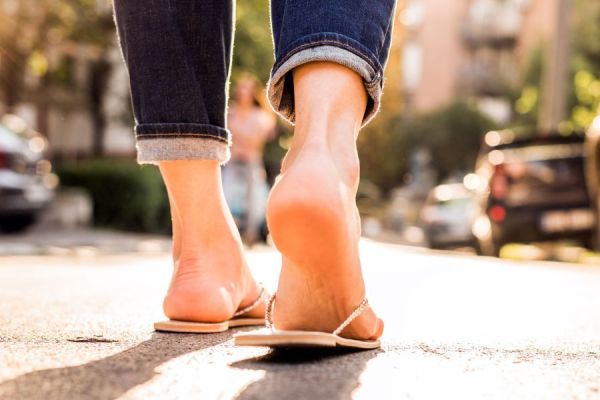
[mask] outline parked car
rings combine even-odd
[[[429,192],[419,216],[419,224],[423,230],[430,248],[438,249],[450,247],[469,246],[477,248],[478,242],[472,232],[473,219],[476,215],[477,208],[473,194],[461,183],[437,185]]]
[[[0,231],[11,232],[22,230],[34,222],[37,216],[52,199],[54,189],[57,185],[58,179],[51,171],[51,163],[42,156],[46,146],[46,140],[38,133],[29,128],[20,118],[10,115],[5,115],[0,122]]]
[[[485,141],[476,164],[476,173],[479,196],[479,214],[474,223],[473,230],[479,241],[481,251],[485,254],[498,256],[501,246],[507,243],[522,243],[566,239],[578,240],[587,247],[592,245],[596,215],[591,204],[584,173],[584,136],[580,134],[565,136],[554,133],[537,135],[531,138],[516,138],[512,131],[492,132],[486,134]]]

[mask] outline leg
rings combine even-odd
[[[255,213],[255,196],[256,198],[255,189],[255,164],[248,162],[244,168],[246,188],[246,206],[245,225],[244,240],[247,245],[252,246],[255,242],[257,238],[256,220]]]
[[[169,318],[205,322],[218,322],[230,318],[237,309],[251,303],[259,293],[258,286],[251,276],[243,257],[241,241],[223,197],[219,164],[229,157],[229,133],[225,127],[226,86],[228,79],[231,49],[233,4],[229,1],[213,0],[174,3],[166,0],[156,0],[141,7],[138,1],[116,0],[114,4],[116,21],[122,50],[130,75],[133,108],[137,124],[136,132],[139,163],[158,163],[169,194],[173,224],[173,258],[175,266],[172,281],[164,303],[164,311]]]
[[[355,141],[362,122],[367,100],[361,77],[350,69],[334,63],[314,62],[295,68],[293,75],[296,117],[296,125],[292,145],[284,161],[280,177],[272,191],[267,210],[268,223],[274,242],[283,255],[283,266],[280,278],[274,322],[277,328],[288,330],[298,329],[303,330],[333,331],[353,310],[365,296],[365,291],[358,252],[358,242],[360,234],[360,222],[355,200],[359,176],[359,164]],[[372,339],[380,337],[383,329],[383,322],[369,309],[344,330],[342,335],[349,338]]]
[[[258,296],[260,289],[252,277],[243,255],[243,248],[240,237],[224,197],[221,180],[219,163],[213,160],[182,160],[160,162],[159,166],[169,194],[173,226],[173,258],[175,267],[170,287],[164,302],[164,312],[170,319],[207,322],[219,322],[229,319],[236,310],[253,302]],[[264,310],[260,307],[252,312],[251,316],[263,316]]]
[[[317,0],[271,0],[271,12],[276,58],[268,88],[268,97],[273,107],[285,118],[296,124],[292,146],[284,161],[280,178],[272,191],[267,210],[267,217],[273,240],[283,254],[283,264],[274,318],[275,327],[282,329],[332,331],[348,316],[361,301],[365,292],[358,253],[360,225],[355,199],[359,176],[359,165],[355,141],[360,127],[368,122],[377,112],[383,83],[383,67],[388,57],[395,4],[395,0],[339,0],[328,2]],[[373,339],[381,336],[383,324],[369,308],[340,334],[346,338]]]

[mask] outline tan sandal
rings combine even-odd
[[[374,349],[379,348],[381,344],[379,340],[361,340],[344,338],[338,335],[369,306],[368,301],[365,297],[347,319],[332,333],[313,331],[304,331],[296,330],[284,331],[275,329],[272,320],[272,311],[275,298],[274,293],[267,304],[265,316],[266,328],[248,332],[239,333],[234,335],[235,344],[239,346],[266,346],[275,348],[284,347],[341,347],[359,349]]]
[[[265,324],[265,318],[245,317],[242,316],[253,310],[261,304],[266,293],[264,287],[262,287],[257,299],[251,304],[238,311],[234,314],[232,319],[226,321],[214,323],[197,322],[177,320],[168,320],[154,323],[154,330],[162,332],[191,333],[213,333],[224,332],[231,328],[237,327],[260,326]]]

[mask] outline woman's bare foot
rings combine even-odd
[[[174,270],[170,286],[163,304],[164,311],[167,317],[177,320],[204,322],[220,322],[230,319],[236,311],[254,302],[259,295],[260,288],[251,275],[243,254],[243,248],[240,237],[222,193],[220,169],[217,161],[198,160],[162,161],[159,166],[168,191],[173,225],[173,250]],[[248,313],[248,316],[262,317],[264,313],[264,304]]]
[[[283,255],[283,262],[274,314],[274,324],[280,330],[309,330],[332,332],[351,314],[365,296],[365,291],[358,251],[358,242],[360,235],[360,220],[355,201],[359,177],[359,165],[355,142],[365,109],[366,95],[359,76],[345,67],[328,63],[311,63],[297,68],[294,73],[296,124],[292,146],[283,163],[281,174],[270,195],[267,210],[269,228],[274,242]],[[376,339],[382,335],[383,323],[371,309],[367,310],[341,333],[343,337],[361,339]]]

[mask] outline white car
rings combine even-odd
[[[461,183],[437,185],[428,194],[419,217],[420,223],[430,248],[440,248],[466,246],[477,247],[477,242],[472,232],[472,223],[477,214],[477,206],[473,194]]]

